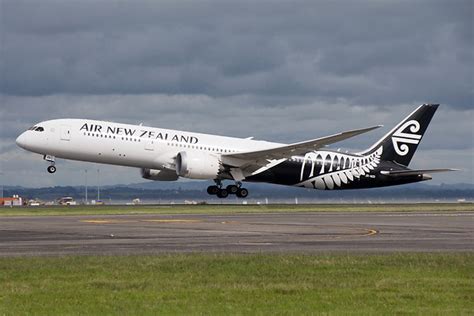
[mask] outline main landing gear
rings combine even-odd
[[[220,180],[216,180],[216,185],[212,185],[207,188],[207,193],[210,195],[215,195],[220,198],[227,198],[230,194],[235,195],[240,198],[245,198],[247,197],[249,193],[247,189],[241,187],[241,183],[239,182],[238,181],[236,185],[229,185],[225,188],[222,188],[222,184]]]
[[[46,155],[42,158],[45,160],[49,162],[50,162],[50,166],[47,167],[47,169],[48,173],[53,174],[55,173],[57,169],[56,170],[55,163],[55,158],[54,156]]]

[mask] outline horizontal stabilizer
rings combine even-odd
[[[384,171],[380,171],[381,174],[396,177],[407,176],[411,176],[427,174],[434,173],[444,172],[455,171],[459,171],[459,169],[422,169],[418,170],[402,170]]]

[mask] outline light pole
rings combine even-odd
[[[100,169],[97,169],[97,201],[100,201]]]
[[[87,206],[88,202],[88,182],[87,173],[87,169],[85,169],[85,203]]]
[[[3,200],[4,194],[4,187],[3,180],[4,182],[3,174],[4,176],[3,170],[0,170],[0,187],[1,185],[0,194],[0,198],[2,198]]]

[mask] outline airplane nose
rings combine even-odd
[[[25,132],[18,136],[18,138],[16,140],[16,144],[20,147],[25,148],[26,146],[26,137]]]

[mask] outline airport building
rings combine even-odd
[[[16,206],[22,206],[23,204],[23,199],[17,195],[13,195],[12,197],[6,197],[0,198],[0,206],[11,206],[9,207]]]

